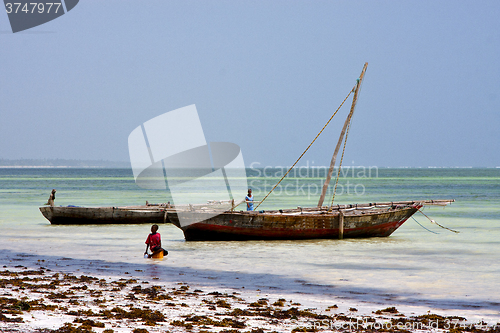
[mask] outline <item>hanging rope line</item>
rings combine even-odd
[[[424,213],[419,209],[417,210],[426,217],[430,222],[435,224],[440,227],[447,230],[451,231],[455,233],[459,233],[459,231],[453,230],[444,226],[441,225],[434,220],[431,219]]]
[[[427,228],[421,224],[412,216],[412,219],[419,225],[426,230],[430,232],[436,234],[440,234],[438,233],[433,231]]]
[[[259,207],[281,182],[288,174],[294,167],[304,155],[316,140],[321,134],[331,121],[338,112],[350,95],[355,89],[357,85],[357,83],[345,98],[340,105],[327,122],[313,140],[296,161],[288,170],[285,174],[278,182],[260,202],[254,209],[255,210]]]
[[[346,146],[347,138],[348,138],[349,130],[351,125],[352,117],[353,114],[351,114],[347,128],[345,137],[344,142],[343,149],[337,175],[333,194],[331,202],[329,211],[331,211],[333,204],[339,179],[343,160]]]

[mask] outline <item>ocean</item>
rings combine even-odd
[[[142,258],[150,225],[101,225],[64,226],[50,225],[37,208],[44,204],[53,188],[57,189],[55,205],[102,206],[119,206],[172,201],[166,191],[141,189],[135,183],[130,169],[64,168],[0,168],[0,265],[33,264],[89,274],[156,277],[160,281],[193,281],[200,284],[287,295],[314,300],[326,306],[336,304],[357,304],[372,309],[374,304],[380,308],[391,306],[402,307],[413,311],[442,310],[466,317],[500,321],[500,168],[366,168],[350,166],[343,169],[334,203],[359,203],[425,199],[456,199],[454,203],[446,207],[427,207],[422,211],[441,225],[459,232],[455,233],[433,224],[422,214],[417,213],[388,238],[329,240],[219,242],[185,242],[181,231],[172,225],[160,225],[163,244],[170,254],[161,262]],[[288,176],[258,209],[271,209],[316,206],[325,170],[302,167]],[[256,169],[250,167],[247,171],[249,185],[253,190],[256,200],[262,199],[286,170],[276,168]],[[333,179],[325,204],[331,202]]]

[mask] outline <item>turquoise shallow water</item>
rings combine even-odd
[[[456,234],[438,227],[419,214],[414,217],[433,234],[412,221],[408,221],[390,237],[339,241],[335,240],[226,242],[185,242],[181,231],[170,225],[160,226],[160,231],[170,254],[167,259],[147,268],[163,279],[173,279],[171,272],[175,269],[177,279],[180,273],[232,287],[246,285],[286,292],[314,293],[318,296],[337,297],[388,304],[400,304],[472,311],[480,315],[500,317],[500,169],[389,169],[367,170],[359,168],[346,170],[340,181],[335,203],[353,203],[424,199],[456,199],[452,206],[425,208],[425,212],[439,223],[461,232]],[[0,169],[0,250],[3,262],[13,263],[24,258],[49,261],[67,259],[68,270],[72,259],[76,268],[82,265],[94,271],[123,267],[129,271],[134,264],[143,269],[144,241],[149,231],[148,225],[53,226],[40,215],[38,207],[46,201],[52,188],[57,188],[56,205],[110,206],[143,204],[147,199],[151,202],[165,202],[171,199],[165,191],[144,190],[136,187],[129,169],[33,169]],[[304,169],[286,179],[259,209],[284,208],[316,205],[324,175],[317,170]],[[276,182],[281,173],[280,169],[247,169],[248,179],[258,201]]]

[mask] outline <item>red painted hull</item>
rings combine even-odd
[[[341,236],[341,223],[338,211],[319,214],[303,214],[299,213],[292,215],[275,212],[266,213],[248,212],[227,212],[198,223],[190,224],[186,226],[180,226],[173,215],[169,214],[169,220],[183,230],[185,239],[189,241],[224,240],[262,240],[285,239],[326,239],[349,238],[378,237],[386,237],[390,235],[398,228],[412,215],[417,211],[420,206],[406,206],[368,212],[363,212],[356,210],[345,212],[343,220],[343,232]]]

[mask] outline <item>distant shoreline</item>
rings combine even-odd
[[[0,169],[5,169],[16,168],[23,169],[36,168],[40,169],[45,168],[53,168],[68,169],[89,168],[99,169],[99,168],[120,169],[128,169],[131,167],[121,166],[63,166],[41,165],[37,165],[25,166],[15,165],[11,166],[7,165],[0,165]]]
[[[123,162],[123,165],[0,165],[0,169],[28,169],[32,168],[41,169],[45,168],[64,169],[76,169],[80,168],[85,169],[89,168],[96,169],[129,169],[132,167]],[[382,169],[500,169],[500,166],[480,167],[465,167],[461,166],[447,167],[443,167],[428,166],[424,167],[376,167]],[[328,168],[326,166],[315,166],[308,169]],[[251,169],[262,170],[265,168],[254,168],[246,167],[246,169]],[[352,166],[343,166],[342,169],[348,169],[352,168]],[[299,166],[295,168],[301,168],[304,166]],[[354,167],[356,171],[357,167]],[[271,169],[277,169],[276,167]],[[337,166],[335,168],[337,171]],[[280,167],[281,169],[284,167]]]
[[[4,159],[0,158],[0,169],[15,168],[61,168],[91,168],[95,169],[102,168],[125,169],[132,169],[129,161],[84,160],[56,159]],[[500,166],[429,166],[368,166],[346,165],[341,168],[352,169],[367,168],[390,169],[499,169]],[[274,169],[278,168],[287,169],[290,167],[285,165],[275,166],[263,166],[263,164],[259,163],[259,167],[253,167],[254,162],[246,166],[247,169],[253,169],[260,170],[269,168]],[[299,169],[305,168],[308,169],[328,169],[328,166],[322,166],[318,165],[312,166],[298,165],[294,168]]]
[[[130,162],[118,161],[94,160],[81,160],[59,159],[4,159],[0,158],[0,168],[123,168],[130,169]]]

